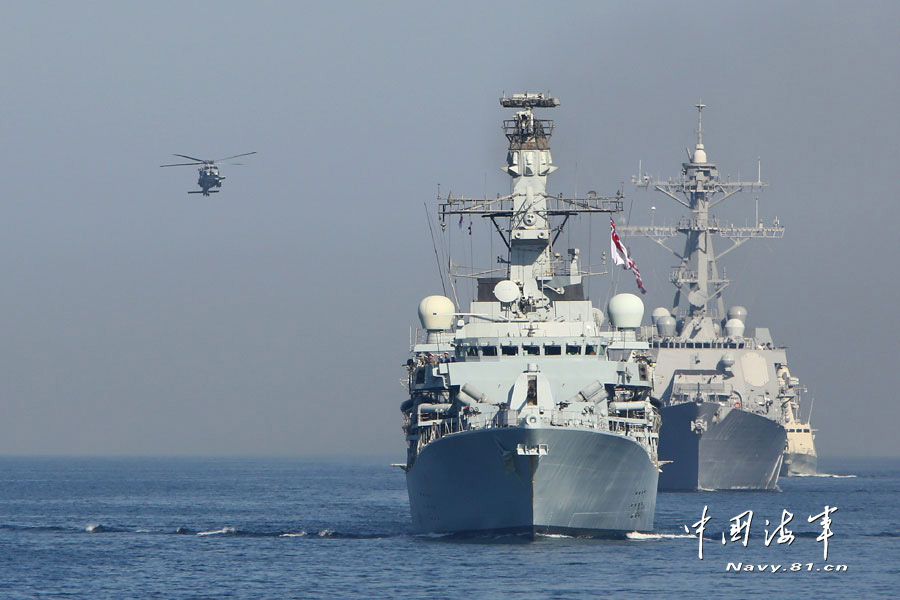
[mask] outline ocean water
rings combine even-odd
[[[821,460],[820,469],[842,476],[781,479],[780,491],[667,493],[658,495],[655,532],[618,539],[426,536],[412,535],[403,472],[389,466],[390,459],[134,458],[0,457],[0,598],[116,598],[214,599],[225,598],[574,598],[659,596],[716,598],[781,597],[849,598],[898,597],[900,590],[900,460]],[[747,510],[754,511],[746,546],[730,540],[729,519]],[[795,515],[786,528],[795,536],[793,543],[764,542],[781,520],[784,509]],[[824,558],[821,520],[807,522],[827,506],[839,508],[831,516],[827,562]],[[709,517],[700,561],[698,540],[690,526],[699,520],[705,506]],[[740,572],[728,571],[729,563],[740,564]]]

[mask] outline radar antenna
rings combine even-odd
[[[758,164],[758,177],[756,181],[720,181],[716,164],[708,161],[702,138],[702,112],[706,105],[701,102],[695,105],[698,111],[697,143],[693,154],[689,153],[688,162],[682,164],[681,178],[664,181],[655,180],[642,173],[632,177],[632,183],[637,187],[647,189],[653,188],[690,210],[690,216],[681,219],[677,225],[623,226],[618,229],[623,233],[645,236],[673,253],[681,262],[670,274],[670,280],[677,289],[673,303],[676,314],[691,316],[714,316],[721,318],[725,316],[722,292],[730,283],[724,272],[719,272],[717,260],[752,238],[782,238],[785,230],[776,217],[771,225],[764,225],[757,217],[753,227],[738,227],[710,216],[710,210],[739,192],[760,189],[769,185],[761,180],[761,168]],[[686,235],[684,250],[680,253],[666,245],[665,240],[679,234]],[[713,248],[714,235],[729,240],[732,245],[716,255]],[[707,305],[712,301],[716,302],[716,312]]]

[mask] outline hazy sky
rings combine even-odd
[[[790,367],[816,398],[814,418],[820,455],[899,455],[898,295],[898,202],[895,189],[900,154],[898,2],[352,2],[219,2],[8,2],[0,33],[0,454],[386,454],[404,457],[399,408],[409,336],[420,297],[441,291],[422,203],[433,203],[437,184],[460,195],[507,192],[500,92],[551,90],[558,98],[551,191],[612,193],[636,171],[639,159],[654,176],[676,176],[696,128],[694,103],[703,98],[705,147],[722,174],[755,176],[757,156],[770,187],[759,196],[761,217],[787,226],[784,240],[750,242],[722,260],[734,282],[725,301],[749,308],[749,326],[769,326],[777,343],[788,344]],[[158,169],[176,153],[211,158],[258,150],[240,166],[223,166],[223,192],[210,198],[184,193],[195,188],[195,169]],[[671,303],[673,289],[665,277],[674,260],[650,242],[628,239],[648,286],[647,309]],[[647,222],[653,204],[657,223],[678,218],[678,205],[625,184],[632,224]],[[598,256],[609,238],[605,223],[574,222],[571,242]],[[753,219],[755,194],[743,194],[715,212],[740,224]],[[592,282],[593,299],[602,304],[611,281],[604,277]],[[496,240],[475,262],[487,267],[501,245]]]

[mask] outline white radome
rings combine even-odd
[[[644,311],[644,305],[642,301],[638,296],[628,293],[622,293],[614,296],[609,302],[607,311],[611,325],[616,328],[633,329],[640,327]]]
[[[494,296],[502,303],[511,303],[517,301],[520,297],[520,291],[517,285],[512,280],[502,280],[497,283],[494,288],[493,291]]]
[[[676,335],[677,322],[675,318],[670,315],[659,317],[656,323],[658,334],[663,337],[672,337]]]
[[[702,144],[698,144],[695,150],[693,157],[693,162],[697,164],[703,164],[707,162],[707,156]]]
[[[425,298],[420,302],[418,309],[418,314],[422,327],[429,331],[444,331],[452,329],[452,325],[455,311],[455,306],[449,298],[439,295],[433,295]]]
[[[725,324],[725,332],[728,337],[742,337],[744,333],[745,327],[744,323],[739,319],[733,318],[728,320]]]
[[[737,319],[746,324],[748,313],[747,309],[744,306],[736,305],[729,308],[727,312],[727,320]]]
[[[651,313],[651,321],[653,325],[657,324],[658,320],[663,317],[671,316],[670,312],[667,308],[663,307],[656,307]]]

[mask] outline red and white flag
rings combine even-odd
[[[647,293],[644,287],[640,273],[633,260],[618,235],[612,218],[610,218],[611,236],[611,255],[616,265],[622,265],[625,270],[633,270],[637,285],[643,295]]]

